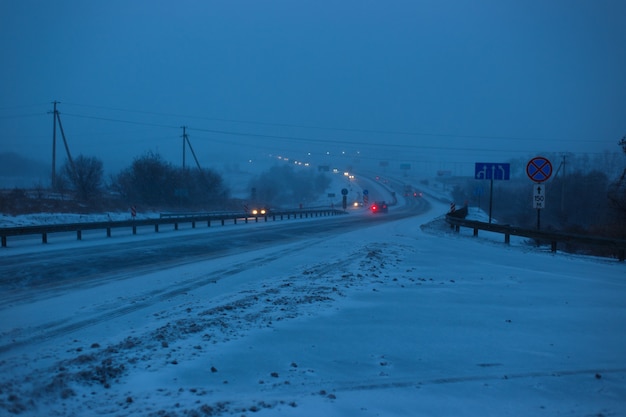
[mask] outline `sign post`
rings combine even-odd
[[[345,211],[347,207],[347,200],[348,190],[345,188],[344,187],[341,191],[342,197],[342,206]]]
[[[510,163],[475,163],[475,179],[487,179],[491,180],[490,187],[489,214],[489,223],[493,222],[492,221],[493,193],[493,184],[494,180],[510,180]]]
[[[542,183],[548,180],[552,173],[552,164],[547,158],[541,157],[534,157],[528,163],[526,169],[527,174],[530,179],[535,182],[533,190],[533,206],[537,211],[537,229],[540,230],[540,217],[541,209],[545,208],[545,187]]]

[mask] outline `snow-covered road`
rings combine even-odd
[[[202,416],[217,415],[431,415],[435,416],[622,415],[626,414],[626,286],[624,265],[611,260],[556,254],[515,241],[510,247],[489,239],[450,234],[434,219],[448,208],[435,202],[430,213],[322,238],[303,239],[158,270],[152,270],[42,297],[6,303],[0,311],[0,338],[17,342],[0,353],[0,412],[21,415]]]

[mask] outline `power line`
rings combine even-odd
[[[178,126],[171,125],[167,125],[155,123],[143,122],[111,118],[96,116],[85,115],[62,112],[66,116],[76,117],[78,118],[98,120],[104,121],[121,123],[137,125],[156,127],[172,129],[178,129]]]
[[[31,104],[23,105],[10,106],[4,107],[0,107],[0,111],[7,111],[11,110],[22,109],[38,107],[45,107],[49,106],[50,103],[46,102],[44,103]]]
[[[563,142],[572,143],[572,138],[538,137],[526,137],[502,135],[479,135],[443,133],[433,132],[403,131],[372,129],[319,126],[300,124],[279,123],[221,118],[198,116],[193,116],[171,113],[154,112],[85,104],[67,103],[63,104],[85,107],[97,108],[107,110],[161,116],[224,122],[247,124],[272,127],[282,127],[331,131],[370,134],[407,136],[419,137],[420,136],[432,137],[476,139],[506,140],[513,141],[540,141]],[[592,143],[599,142],[597,139],[579,138],[576,142],[588,142]]]
[[[335,145],[347,145],[353,147],[381,147],[386,149],[391,148],[399,149],[426,150],[460,151],[465,152],[506,152],[504,151],[524,153],[533,152],[532,150],[495,149],[491,148],[484,149],[461,147],[423,145],[406,144],[380,143],[363,143],[365,142],[356,143],[352,141],[342,140],[336,140],[313,138],[309,138],[290,136],[274,135],[250,133],[211,129],[189,128],[189,130],[208,133],[236,136],[245,137],[252,137],[266,139],[275,139],[293,141],[328,144]]]
[[[29,113],[27,114],[22,114],[10,115],[0,116],[0,119],[5,119],[3,120],[10,119],[14,119],[23,118],[34,117],[45,116],[45,113]]]
[[[256,138],[303,142],[314,144],[337,145],[356,147],[375,147],[403,149],[452,151],[469,152],[496,152],[529,153],[537,151],[535,150],[496,149],[492,147],[480,149],[464,147],[422,145],[385,143],[359,142],[344,140],[316,138],[288,135],[281,135],[234,131],[230,130],[202,128],[188,128],[194,131],[234,137],[241,137]],[[314,129],[337,130],[366,133],[378,133],[399,134],[419,136],[446,137],[484,139],[500,139],[504,137],[442,134],[423,134],[404,132],[376,131],[359,129],[345,129],[323,128],[308,126],[265,123],[261,122],[261,124],[277,126],[305,127]],[[65,115],[73,117],[119,123],[170,129],[179,129],[179,126],[140,121],[73,113],[62,113]],[[135,112],[162,116],[167,114],[150,112],[134,111]],[[89,106],[112,110],[113,108],[98,106]],[[512,139],[528,141],[528,138],[508,138]],[[544,139],[539,140],[556,142],[557,140]],[[208,120],[216,120],[218,119],[198,118]],[[232,142],[221,142],[232,145]],[[122,111],[128,110],[116,109]],[[217,140],[212,138],[213,142]]]

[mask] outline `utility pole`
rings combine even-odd
[[[184,172],[186,165],[186,143],[188,140],[188,136],[186,132],[186,126],[182,126],[183,132],[182,139],[182,168]]]
[[[567,154],[563,154],[562,156],[562,160],[555,174],[554,179],[556,179],[561,171],[562,169],[562,178],[561,185],[562,183],[561,198],[561,212],[563,213],[565,209],[565,196],[566,166],[566,162]]]
[[[52,163],[51,182],[51,186],[52,190],[56,190],[56,167],[55,169],[56,161],[56,129],[57,111],[57,107],[56,107],[59,102],[55,100],[52,102],[54,107],[53,108],[53,131],[52,154]]]
[[[64,132],[61,121],[59,113],[56,106],[61,102],[53,101],[53,134],[52,157],[51,187],[54,191],[57,185],[56,182],[56,139],[57,121],[61,133],[69,163],[72,170],[75,174],[75,168]]]
[[[565,154],[564,153],[562,162],[563,172],[562,182],[561,203],[561,212],[565,212],[565,192],[566,172],[566,159],[567,155]]]
[[[183,142],[183,161],[182,165],[184,171],[186,164],[185,151],[187,144],[189,147],[191,152],[194,159],[197,167],[201,172],[202,170],[197,157],[191,144],[189,140],[188,135],[186,132],[186,126],[180,126],[183,130],[183,136],[182,134]]]

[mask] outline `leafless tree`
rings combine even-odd
[[[80,154],[72,163],[66,162],[63,166],[61,172],[62,177],[67,180],[71,187],[76,193],[76,198],[81,201],[88,201],[96,197],[100,196],[103,178],[103,164],[101,160],[95,157],[87,157]]]

